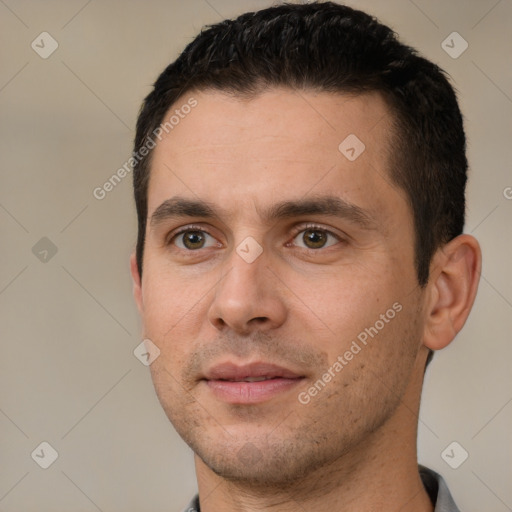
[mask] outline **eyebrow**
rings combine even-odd
[[[366,230],[376,229],[377,222],[374,216],[368,211],[339,197],[330,195],[306,198],[297,200],[288,200],[273,205],[261,212],[261,217],[267,222],[307,215],[323,215],[337,217],[347,220]],[[154,211],[150,219],[150,226],[154,229],[164,222],[176,218],[197,217],[209,219],[219,219],[229,217],[229,212],[207,201],[187,199],[179,196],[175,196],[164,201]]]

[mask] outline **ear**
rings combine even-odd
[[[138,309],[140,314],[142,314],[144,309],[142,295],[142,291],[141,278],[138,267],[135,253],[132,253],[130,260],[130,267],[133,284],[133,295]]]
[[[431,276],[427,285],[428,291],[426,305],[427,309],[425,318],[424,345],[433,350],[439,350],[448,345],[462,328],[474,303],[481,272],[481,250],[478,242],[473,236],[463,234],[455,238],[438,250],[434,256],[431,268]]]

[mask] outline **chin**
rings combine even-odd
[[[306,477],[309,473],[308,469],[297,471],[298,469],[290,466],[291,460],[287,461],[287,465],[283,462],[277,463],[271,458],[267,460],[263,458],[256,463],[245,463],[236,459],[227,460],[203,461],[215,474],[228,481],[242,485],[246,484],[252,487],[260,485],[266,488],[277,487],[282,488],[288,486],[296,485],[299,478]]]

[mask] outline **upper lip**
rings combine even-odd
[[[204,375],[204,379],[209,380],[236,380],[255,377],[284,378],[298,378],[303,377],[289,369],[273,364],[262,362],[257,362],[249,364],[239,365],[229,362],[216,365],[207,370]]]

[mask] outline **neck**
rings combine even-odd
[[[216,474],[196,455],[195,460],[201,506],[201,512],[240,512],[273,511],[284,512],[302,510],[341,510],[348,512],[364,510],[384,512],[403,510],[418,512],[433,512],[433,506],[423,486],[418,470],[416,444],[419,405],[423,376],[424,358],[419,357],[406,392],[394,414],[384,425],[327,467],[322,467],[284,488],[261,488],[250,483],[231,482]]]

